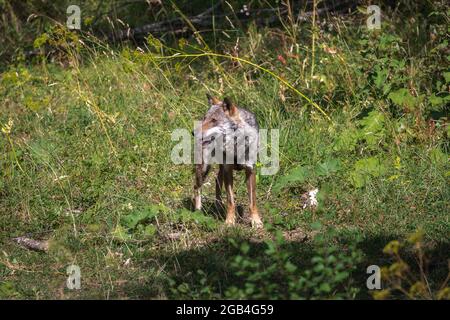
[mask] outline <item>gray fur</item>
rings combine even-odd
[[[259,147],[259,127],[255,115],[251,112],[243,108],[237,107],[239,115],[241,121],[236,121],[231,117],[227,116],[223,109],[221,104],[211,106],[204,117],[203,121],[215,119],[216,123],[213,127],[203,133],[197,130],[193,131],[197,141],[201,139],[205,163],[211,160],[211,149],[223,150],[224,154],[223,161],[226,162],[226,154],[234,154],[234,160],[235,164],[240,164],[253,169],[257,159],[257,154]],[[246,139],[245,148],[245,153],[239,152],[244,146],[244,139]],[[217,139],[223,139],[224,143],[222,147],[217,141]],[[214,139],[216,143],[211,143]]]

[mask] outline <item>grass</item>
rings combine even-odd
[[[405,49],[395,53],[394,44],[406,49],[410,45],[400,33],[393,41],[389,35],[393,27],[371,35],[362,27],[351,27],[344,20],[330,20],[331,30],[321,29],[314,33],[314,71],[308,51],[299,49],[298,55],[271,30],[251,28],[241,40],[240,62],[250,61],[253,65],[237,64],[219,54],[208,60],[191,44],[179,60],[157,58],[172,56],[173,51],[150,44],[144,52],[127,48],[111,50],[98,43],[91,50],[81,46],[82,58],[74,54],[62,54],[60,65],[42,59],[37,63],[12,65],[2,74],[0,122],[5,129],[9,119],[13,120],[11,128],[2,133],[0,141],[0,297],[36,299],[99,298],[178,298],[171,288],[181,283],[199,284],[202,277],[215,290],[236,280],[226,264],[240,252],[228,241],[249,242],[256,260],[263,249],[262,243],[273,237],[270,231],[257,232],[242,224],[230,229],[223,226],[223,218],[212,209],[213,181],[204,188],[206,203],[204,212],[189,214],[194,175],[190,166],[173,164],[170,159],[172,146],[171,133],[176,128],[192,129],[193,121],[201,118],[207,109],[205,91],[230,95],[241,105],[255,112],[261,128],[280,128],[280,172],[274,176],[258,176],[258,203],[266,225],[283,234],[295,254],[292,258],[301,268],[318,248],[332,245],[344,251],[356,243],[363,256],[352,275],[360,299],[370,296],[365,285],[367,265],[385,265],[390,259],[381,252],[389,241],[404,238],[419,228],[424,231],[428,249],[430,282],[434,287],[446,278],[449,247],[448,129],[445,118],[435,118],[431,129],[428,97],[442,78],[442,62],[428,65],[435,72],[431,84],[421,66],[432,54],[435,44],[428,42],[423,54],[409,55]],[[393,103],[384,88],[378,88],[374,64],[390,72],[385,81],[391,84],[391,92],[405,84],[419,93],[414,108]],[[11,242],[11,238],[24,235],[50,241],[50,251],[46,253],[28,251]],[[66,289],[66,268],[73,263],[81,267],[82,291]],[[302,209],[301,194],[315,186],[321,191],[318,210]],[[335,235],[318,244],[313,240],[318,231],[313,226],[317,223],[336,230]],[[237,175],[236,190],[238,204],[245,210],[247,201],[244,178]],[[300,166],[307,168],[308,177],[284,184],[281,179]],[[337,162],[337,167],[325,174],[314,173],[316,165]],[[386,53],[408,65],[394,67],[382,59]],[[331,121],[309,103],[309,99],[324,109]],[[369,167],[372,157],[379,160],[372,171]],[[285,55],[287,65],[277,60],[277,54]],[[233,45],[231,41],[222,44],[225,50]],[[311,41],[301,38],[296,40],[302,45]],[[415,74],[408,85],[408,74]],[[131,228],[128,219],[137,221]],[[207,276],[197,274],[200,268]]]

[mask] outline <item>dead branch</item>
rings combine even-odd
[[[13,238],[12,240],[21,246],[27,249],[39,251],[47,252],[49,247],[49,245],[48,241],[44,241],[36,240],[30,238],[24,237],[16,237],[18,238]]]
[[[172,19],[153,23],[138,27],[121,30],[116,33],[109,36],[110,40],[141,39],[150,34],[154,36],[160,36],[166,33],[171,33],[177,35],[184,34],[190,31],[188,26],[184,19],[180,17]],[[241,23],[245,23],[253,20],[259,26],[271,26],[279,20],[279,17],[287,15],[288,8],[267,8],[248,10],[248,14],[239,15],[238,18]],[[215,5],[200,14],[193,16],[187,18],[194,27],[199,30],[212,27],[213,22],[212,20],[214,11],[214,16],[216,24],[225,23],[227,15],[220,12],[223,1],[219,1]],[[327,13],[341,13],[353,8],[358,3],[354,1],[342,0],[340,1],[329,1],[330,3],[324,2],[323,7],[316,10],[317,15],[321,15]],[[309,18],[314,13],[311,11],[302,12],[302,8],[298,3],[293,7],[293,11],[299,12],[298,17],[298,21],[303,21]],[[307,1],[303,5],[305,8],[311,1]]]

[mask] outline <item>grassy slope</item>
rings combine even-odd
[[[0,222],[0,279],[12,287],[3,294],[9,297],[42,298],[150,298],[170,296],[167,278],[189,281],[198,268],[228,277],[226,261],[234,252],[225,239],[230,236],[254,240],[255,251],[259,240],[269,237],[264,233],[255,234],[245,224],[229,230],[222,226],[222,220],[210,207],[213,191],[213,183],[205,188],[206,208],[204,215],[211,218],[199,223],[195,219],[183,218],[183,209],[189,207],[192,185],[192,172],[189,166],[171,164],[170,154],[173,144],[169,136],[175,128],[191,128],[195,119],[199,119],[207,108],[204,96],[207,89],[229,93],[242,105],[255,112],[262,128],[280,128],[280,172],[275,176],[258,178],[258,202],[266,222],[271,222],[291,240],[300,257],[309,257],[313,245],[311,241],[301,242],[303,235],[312,235],[311,223],[319,221],[324,225],[337,227],[338,236],[329,240],[344,249],[358,237],[365,259],[354,276],[364,291],[365,265],[385,263],[386,259],[381,252],[385,244],[422,227],[431,246],[434,266],[431,270],[441,276],[446,272],[443,262],[448,256],[449,212],[448,162],[437,149],[443,147],[444,128],[438,128],[432,136],[411,117],[404,118],[410,133],[397,133],[399,122],[387,112],[388,99],[374,96],[370,83],[371,67],[363,45],[347,34],[331,35],[321,32],[316,54],[316,80],[310,78],[308,66],[304,67],[304,58],[308,56],[308,39],[300,39],[299,58],[289,58],[287,67],[275,59],[282,42],[263,31],[263,38],[252,28],[243,41],[242,56],[265,65],[293,82],[328,111],[333,120],[332,124],[270,76],[252,72],[249,66],[232,67],[230,62],[223,62],[227,73],[213,72],[214,68],[207,59],[195,62],[190,69],[183,63],[175,73],[175,66],[162,63],[157,67],[143,55],[130,58],[128,54],[96,55],[79,68],[63,68],[47,63],[18,70],[18,80],[1,88],[0,123],[5,124],[10,117],[15,120],[10,135],[14,151],[4,134],[1,139]],[[363,140],[358,142],[353,150],[335,148],[340,136],[375,108],[387,117],[373,147]],[[288,170],[299,165],[314,166],[329,159],[337,159],[342,167],[338,172],[325,177],[315,176],[274,193],[273,186]],[[143,211],[149,204],[164,204],[164,209],[152,223],[159,229],[156,234],[138,229],[130,231],[130,239],[122,239],[121,217]],[[370,156],[382,157],[387,171],[380,176],[369,179],[364,187],[356,188],[349,178],[357,161]],[[35,238],[51,238],[50,254],[27,251],[10,242],[10,238],[29,233]],[[317,185],[326,195],[318,211],[302,210],[299,194]],[[83,291],[76,292],[65,289],[66,266],[73,263],[81,266]],[[241,176],[236,184],[238,203],[246,206],[245,184]],[[336,47],[338,55],[327,53],[326,47]],[[412,68],[418,68],[419,59],[411,59]],[[377,43],[362,32],[356,34]]]

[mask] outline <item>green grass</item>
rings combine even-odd
[[[286,67],[277,60],[277,54],[285,54],[278,39],[266,30],[251,29],[241,41],[243,59],[256,63],[287,80],[326,111],[332,123],[306,101],[268,74],[249,65],[236,66],[228,59],[154,60],[154,47],[143,54],[128,48],[110,53],[99,45],[95,53],[85,54],[80,67],[74,56],[67,55],[68,67],[42,61],[33,65],[12,65],[2,76],[0,91],[0,122],[3,128],[10,118],[14,121],[10,132],[0,135],[0,298],[50,298],[173,298],[178,296],[170,289],[183,282],[198,287],[202,278],[216,291],[237,281],[228,263],[240,252],[227,240],[234,237],[239,243],[249,241],[254,259],[262,259],[263,241],[272,238],[270,231],[256,232],[241,222],[236,228],[225,228],[222,217],[212,209],[214,180],[204,188],[206,203],[204,213],[189,213],[193,182],[192,166],[173,164],[170,159],[172,130],[179,128],[192,129],[193,121],[201,118],[207,109],[205,91],[230,95],[241,105],[256,113],[261,128],[280,128],[280,172],[274,176],[258,176],[258,204],[266,224],[286,237],[288,246],[296,253],[291,259],[303,268],[319,248],[333,245],[345,252],[354,243],[363,255],[352,275],[359,299],[368,297],[366,267],[373,264],[384,265],[391,260],[381,252],[389,241],[404,238],[419,228],[424,231],[430,256],[430,282],[434,289],[446,278],[449,243],[449,199],[448,129],[445,118],[436,118],[433,130],[428,123],[432,110],[428,97],[444,82],[442,64],[432,58],[436,44],[428,42],[422,55],[409,55],[406,50],[397,51],[383,42],[394,42],[404,49],[412,45],[397,32],[391,40],[389,27],[377,34],[370,34],[361,27],[342,30],[343,21],[336,21],[332,32],[322,31],[316,41],[314,78],[309,75],[309,52],[300,48],[309,45],[308,38],[300,39],[299,58],[289,58]],[[50,239],[50,251],[46,254],[19,248],[11,239],[24,234],[37,239]],[[408,85],[419,93],[413,107],[397,105],[388,97],[389,92]],[[81,267],[82,291],[72,291],[65,287],[66,269],[71,263]],[[314,187],[321,190],[318,210],[302,209],[301,194]],[[238,175],[235,185],[238,203],[245,211],[247,202],[244,178]],[[337,233],[318,244],[312,239],[320,232],[313,228],[317,222]],[[294,177],[292,182],[284,184],[281,179],[300,166],[305,167],[306,178]],[[334,171],[318,173],[316,166],[333,160],[338,164]],[[380,84],[376,81],[375,64],[388,72],[390,76]],[[395,60],[409,62],[404,66],[394,66],[383,59],[388,53]],[[422,67],[425,61],[433,75],[432,81]],[[372,158],[380,162],[371,172]],[[328,47],[336,48],[337,54],[326,53]],[[137,219],[131,228],[126,219]],[[232,46],[232,41],[223,43],[224,49]],[[264,40],[254,40],[259,33]],[[207,276],[196,273],[201,268]],[[391,88],[380,87],[387,82]]]

